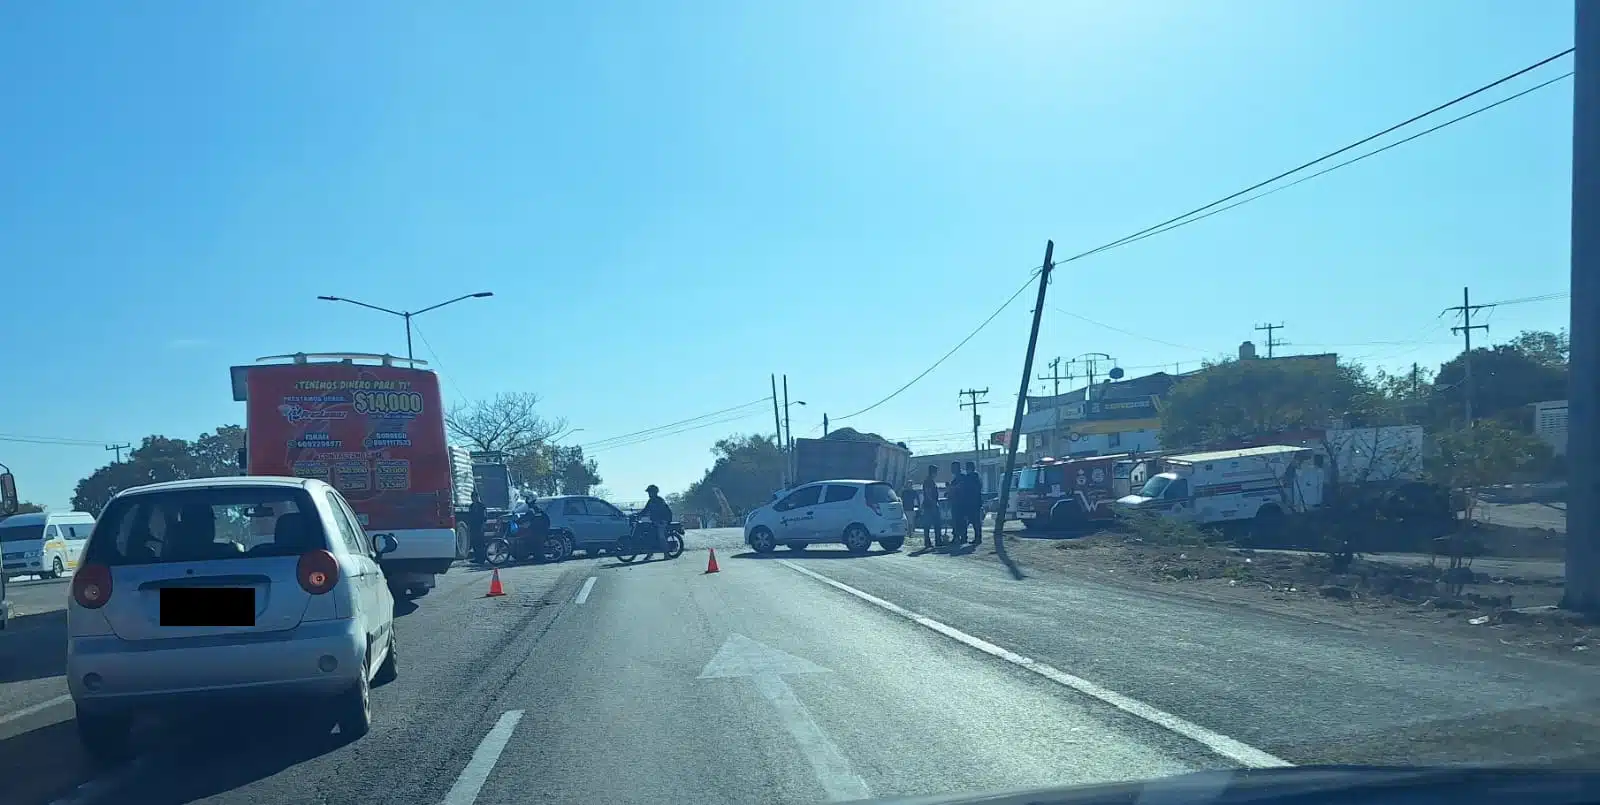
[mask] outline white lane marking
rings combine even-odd
[[[466,766],[443,800],[441,805],[472,805],[488,778],[523,715],[524,710],[511,710],[503,713],[476,749]]]
[[[0,716],[0,725],[34,714],[63,703],[70,702],[70,694],[63,694],[47,700]]]
[[[1013,664],[1163,728],[1197,742],[1218,755],[1252,768],[1289,767],[1292,763],[1237,740],[1200,726],[1135,699],[1028,657],[1016,653],[828,577],[787,560],[779,560],[780,564],[985,653]]]
[[[575,598],[575,603],[580,605],[585,603],[597,581],[597,577],[591,576],[585,582]]]
[[[703,679],[747,677],[752,679],[758,692],[772,705],[780,720],[799,746],[830,801],[840,802],[870,799],[872,795],[865,781],[852,770],[846,757],[831,740],[782,678],[782,674],[829,673],[829,669],[738,634],[730,634],[724,644],[703,669],[698,678]]]

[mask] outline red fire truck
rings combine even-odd
[[[1061,459],[1046,457],[1018,471],[1016,517],[1028,530],[1071,530],[1113,518],[1111,505],[1118,498],[1129,493],[1130,482],[1129,474],[1147,454],[1117,454]]]

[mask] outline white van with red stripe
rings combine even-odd
[[[1310,448],[1284,445],[1271,445],[1241,449],[1169,456],[1159,459],[1159,472],[1149,478],[1138,492],[1118,499],[1117,506],[1126,509],[1149,511],[1203,525],[1239,521],[1254,521],[1261,526],[1271,526],[1288,514],[1316,509],[1322,505],[1325,478],[1323,457]]]

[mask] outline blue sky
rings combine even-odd
[[[497,294],[419,317],[418,357],[436,360],[450,398],[532,390],[587,443],[763,398],[771,372],[788,373],[797,435],[877,401],[928,366],[1024,283],[1050,237],[1063,255],[1094,247],[1279,172],[1572,45],[1572,4],[1446,0],[1393,3],[843,0],[728,2],[434,3],[20,3],[1,10],[0,257],[7,281],[0,336],[10,366],[0,398],[0,435],[85,441],[84,445],[0,440],[24,497],[64,509],[75,482],[108,459],[98,443],[195,434],[244,417],[229,393],[227,366],[290,351],[404,351],[399,320],[314,298],[329,293],[405,309],[484,289]],[[1438,314],[1468,285],[1485,302],[1568,290],[1570,80],[1372,159],[1187,228],[1063,267],[1051,289],[1039,358],[1108,352],[1132,373],[1234,351],[1260,322],[1281,321],[1292,350],[1337,352],[1385,365],[1439,364],[1456,345]],[[958,389],[991,387],[987,424],[999,428],[1019,382],[1031,301],[1023,297],[921,383],[847,424],[914,441],[924,451],[963,444]],[[596,453],[608,490],[629,500],[648,482],[679,490],[708,466],[711,441],[737,430],[772,431],[770,408],[747,419]],[[1565,299],[1494,310],[1491,338],[1567,324]],[[1569,57],[1508,91],[1571,69]],[[1135,337],[1060,313],[1057,308],[1157,339]]]

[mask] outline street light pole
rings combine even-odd
[[[398,311],[352,299],[334,296],[322,295],[317,296],[319,300],[334,302],[344,302],[377,311],[400,317],[404,320],[407,346],[407,362],[414,361],[412,337],[411,317],[471,298],[484,298],[494,296],[493,292],[487,291],[467,294],[414,311]]]

